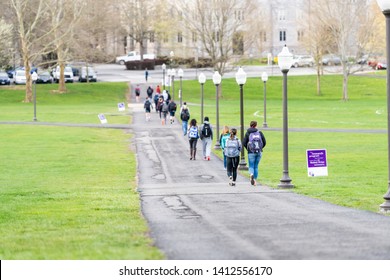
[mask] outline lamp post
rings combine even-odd
[[[203,122],[203,115],[204,99],[204,84],[206,81],[206,77],[203,72],[201,73],[200,73],[198,77],[198,81],[201,85],[201,118],[200,122]]]
[[[213,76],[213,82],[216,87],[216,121],[217,137],[219,134],[219,89],[218,91],[220,83],[221,85],[221,80],[222,78],[218,71],[215,71],[214,75]],[[218,150],[221,149],[219,139],[217,139],[214,149]]]
[[[34,114],[33,121],[37,121],[36,112],[36,81],[38,77],[37,73],[35,71],[31,74],[31,78],[34,86],[33,93],[34,112]]]
[[[176,99],[174,97],[175,94],[174,93],[174,79],[176,74],[176,70],[175,69],[171,69],[172,86],[172,100]]]
[[[380,206],[380,210],[383,212],[390,212],[390,73],[388,69],[387,74],[387,109],[388,115],[387,113],[388,119],[387,118],[388,126],[388,189],[386,193],[383,197],[385,200]],[[387,0],[376,0],[383,13],[386,19],[386,49],[387,63],[389,66],[390,60],[390,2]]]
[[[163,75],[163,88],[165,91],[165,83],[166,85],[165,76],[166,66],[164,62],[162,65]]]
[[[288,50],[286,45],[278,56],[278,64],[283,74],[283,174],[278,185],[279,188],[291,188],[295,187],[291,183],[291,178],[289,177],[288,162],[288,121],[287,98],[287,74],[292,65],[293,60],[293,56]]]
[[[264,117],[263,128],[267,128],[268,126],[266,120],[266,83],[268,80],[268,74],[265,72],[263,72],[261,78],[264,84],[264,111],[263,109]]]
[[[183,74],[184,74],[182,69],[180,68],[177,73],[180,79],[180,90],[179,94],[180,102],[180,109],[182,106],[182,82]]]
[[[244,136],[244,119],[243,112],[244,114],[243,101],[243,87],[246,82],[247,75],[246,74],[242,68],[240,67],[235,76],[237,84],[240,86],[240,122],[241,130],[240,128],[241,134],[241,142],[243,142]],[[248,170],[248,169],[245,158],[245,150],[241,148],[241,158],[238,169],[241,170]]]
[[[168,83],[169,93],[171,90],[171,69],[168,69],[167,72],[168,79]]]
[[[172,68],[172,65],[174,56],[174,52],[172,50],[170,53],[170,68]]]

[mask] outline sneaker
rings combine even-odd
[[[233,180],[232,176],[230,176],[229,179],[229,184],[231,187],[233,183],[232,179]]]
[[[231,186],[234,186],[232,187],[236,186],[235,182],[232,182]]]
[[[255,184],[255,182],[253,174],[251,174],[250,177],[250,181],[252,186],[256,185]]]
[[[204,157],[205,162],[207,159],[207,157]]]
[[[210,156],[209,157],[208,155],[207,160],[210,161]]]

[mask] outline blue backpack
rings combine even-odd
[[[195,126],[191,126],[191,127],[188,134],[189,136],[189,138],[198,138],[198,128]]]

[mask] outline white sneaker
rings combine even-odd
[[[231,175],[229,178],[229,186],[233,186],[233,179]]]

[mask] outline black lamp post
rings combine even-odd
[[[201,73],[200,73],[198,77],[198,81],[201,85],[201,118],[200,123],[203,122],[203,116],[204,100],[204,84],[206,81],[206,77],[203,72]]]
[[[380,210],[383,212],[390,212],[390,72],[388,69],[387,71],[387,109],[388,115],[387,113],[388,118],[387,123],[388,121],[388,189],[384,197],[385,201],[380,205]],[[390,1],[386,0],[377,0],[377,2],[382,11],[385,16],[386,20],[386,48],[387,64],[390,65]]]
[[[240,122],[241,130],[240,128],[241,134],[241,142],[243,142],[244,136],[244,119],[243,112],[244,114],[243,101],[243,87],[246,82],[247,75],[246,74],[242,68],[240,67],[238,71],[236,73],[236,81],[237,83],[240,87]],[[241,158],[238,169],[241,170],[248,170],[248,169],[245,158],[245,149],[241,149]]]
[[[37,121],[36,106],[36,83],[38,76],[36,72],[34,71],[31,75],[32,82],[34,86],[33,89],[33,98],[34,110],[34,114],[33,121]]]
[[[268,80],[268,76],[266,72],[263,72],[262,76],[261,78],[264,84],[264,110],[263,108],[264,117],[263,128],[267,128],[268,126],[266,120],[266,83]]]
[[[175,69],[171,69],[172,86],[172,100],[175,100],[174,95],[175,97],[174,86],[174,79],[176,74],[176,70]]]
[[[278,57],[278,64],[283,74],[283,174],[278,185],[279,188],[291,188],[295,187],[291,183],[291,178],[289,177],[288,162],[288,121],[287,98],[287,74],[292,65],[293,59],[293,55],[289,52],[287,47],[285,46],[279,54]]]
[[[179,93],[180,103],[180,109],[182,106],[182,82],[183,74],[184,74],[182,69],[180,68],[177,73],[180,79],[180,89]]]
[[[162,65],[163,75],[163,88],[165,91],[165,83],[166,85],[165,76],[166,66],[164,62]]]
[[[213,82],[216,87],[216,127],[216,136],[219,136],[219,89],[218,91],[220,83],[221,85],[221,80],[222,78],[218,71],[215,71],[214,75],[213,76]],[[218,150],[221,149],[220,144],[219,138],[217,138],[216,145],[215,143],[214,149]]]

